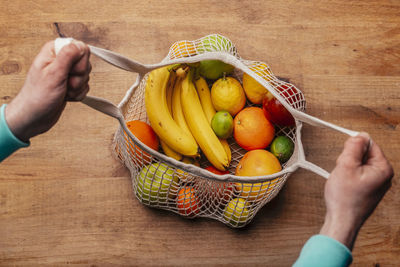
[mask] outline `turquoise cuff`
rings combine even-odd
[[[16,137],[14,135],[9,128],[7,123],[5,119],[5,109],[6,105],[5,104],[1,106],[0,113],[0,162],[2,161],[14,152],[20,148],[29,146],[30,145],[29,141],[28,143],[23,142]]]
[[[352,255],[350,250],[346,246],[334,239],[327,236],[321,235],[314,235],[308,240],[302,249],[299,257],[293,266],[294,267],[301,267],[305,266],[310,267],[340,267],[349,266],[352,262]]]

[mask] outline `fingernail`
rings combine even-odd
[[[364,132],[361,132],[357,135],[365,137],[368,139],[370,139],[370,137],[368,133]]]
[[[74,40],[73,42],[78,48],[81,52],[82,54],[86,51],[85,50],[86,45],[81,41],[76,41]]]

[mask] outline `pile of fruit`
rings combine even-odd
[[[232,154],[228,139],[247,151],[240,160],[232,174],[239,176],[260,176],[269,175],[281,171],[281,165],[290,159],[294,149],[294,145],[291,139],[284,135],[276,136],[275,127],[293,127],[295,122],[292,116],[277,99],[249,75],[244,73],[241,82],[232,76],[234,68],[224,62],[215,60],[207,60],[192,64],[180,64],[163,67],[152,71],[148,77],[145,90],[145,104],[147,116],[150,124],[137,120],[128,122],[127,126],[136,137],[147,146],[177,160],[200,167],[200,163],[207,170],[218,175],[229,174]],[[219,215],[226,222],[234,226],[244,225],[252,214],[251,205],[263,200],[274,188],[280,178],[262,183],[231,183],[206,180],[200,181],[184,171],[160,162],[152,162],[152,157],[135,145],[128,142],[127,149],[133,161],[142,167],[136,177],[136,195],[145,204],[161,207],[165,206],[174,207],[177,212],[185,216],[193,217],[203,212],[214,212],[223,211]],[[255,71],[270,71],[265,64],[260,64],[251,69]],[[191,56],[197,51],[189,47],[187,56]],[[216,44],[211,42],[203,44],[202,49]],[[282,92],[286,92],[285,88],[282,84]],[[221,207],[213,210],[211,207]]]

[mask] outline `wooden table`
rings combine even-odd
[[[236,45],[241,57],[268,62],[276,75],[290,81],[303,90],[307,100],[307,113],[351,129],[368,132],[383,149],[397,172],[400,166],[400,58],[400,3],[396,1],[178,1],[28,1],[16,0],[3,3],[0,14],[0,104],[9,102],[19,91],[34,57],[45,42],[57,37],[56,22],[62,33],[101,47],[113,50],[145,63],[157,63],[164,57],[173,42],[184,39],[191,40],[212,33],[220,33],[230,38]],[[184,265],[289,266],[295,261],[305,241],[319,230],[324,218],[325,209],[323,197],[324,179],[302,169],[292,175],[278,196],[261,210],[249,226],[241,230],[234,230],[216,221],[205,219],[188,220],[169,212],[143,207],[133,195],[129,173],[113,156],[110,148],[113,135],[118,126],[118,122],[79,103],[70,103],[58,123],[50,132],[32,139],[31,147],[19,151],[0,165],[0,265],[66,265],[70,264],[98,266],[119,265]],[[400,207],[399,184],[396,176],[392,188],[361,230],[354,249],[354,266],[398,266],[400,262]],[[303,140],[308,159],[329,170],[333,168],[347,136],[328,130],[305,126]],[[103,97],[118,103],[137,76],[112,67],[93,56],[90,94]]]

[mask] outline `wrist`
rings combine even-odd
[[[349,248],[349,250],[352,250],[353,246],[355,240],[360,227],[360,225],[353,219],[351,215],[338,215],[332,216],[331,214],[327,214],[323,225],[320,231],[320,234],[330,237],[340,242]]]
[[[5,111],[5,119],[10,130],[14,135],[16,137],[20,140],[25,143],[29,142],[30,137],[28,132],[27,129],[25,121],[23,118],[22,114],[23,112],[18,108],[18,104],[15,102],[19,101],[15,98],[11,103],[6,106]]]

